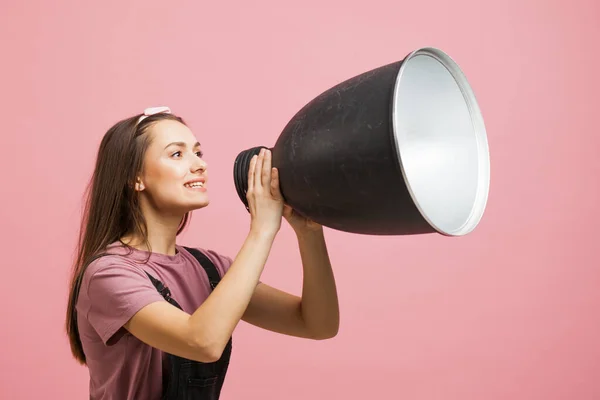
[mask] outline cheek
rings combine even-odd
[[[186,177],[186,169],[183,163],[161,161],[156,163],[147,169],[146,175],[149,188],[154,188],[154,187],[167,185],[169,186],[182,184],[182,180]]]

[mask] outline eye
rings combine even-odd
[[[181,156],[181,151],[176,151],[178,152],[174,152],[171,156]]]
[[[200,158],[202,158],[204,154],[203,153],[202,151],[198,151],[197,153],[196,151],[196,155]]]

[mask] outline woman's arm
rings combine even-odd
[[[326,339],[336,336],[339,328],[339,307],[335,280],[328,254],[322,227],[312,224],[310,229],[303,228],[301,223],[296,220],[290,221],[288,212],[288,219],[296,231],[303,268],[303,274],[302,297],[295,296],[262,283],[258,285],[243,318],[247,322],[262,328],[287,335],[315,339]]]
[[[277,183],[272,181],[271,153],[263,150],[258,157],[254,156],[249,167],[247,196],[251,215],[251,228],[248,236],[228,271],[206,301],[191,315],[180,310],[165,301],[154,302],[142,308],[125,324],[125,328],[145,343],[169,353],[204,362],[213,361],[219,359],[235,327],[242,317],[255,291],[275,237],[280,228],[283,209],[283,201],[278,191],[273,191],[271,186]]]
[[[219,359],[235,327],[241,318],[253,294],[262,272],[273,242],[274,235],[256,233],[252,232],[247,238],[244,244],[228,271],[204,303],[191,315],[173,306],[167,302],[154,302],[142,308],[125,324],[125,328],[142,341],[154,347],[175,355],[203,362],[211,362]]]

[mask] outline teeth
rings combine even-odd
[[[189,184],[185,184],[185,186],[192,188],[204,187],[202,186],[204,186],[202,182],[196,182]]]

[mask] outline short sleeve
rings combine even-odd
[[[111,264],[97,269],[90,275],[87,284],[87,294],[89,305],[87,316],[88,321],[106,345],[109,339],[142,308],[151,303],[164,300],[150,281],[148,277],[142,269],[127,265]]]

